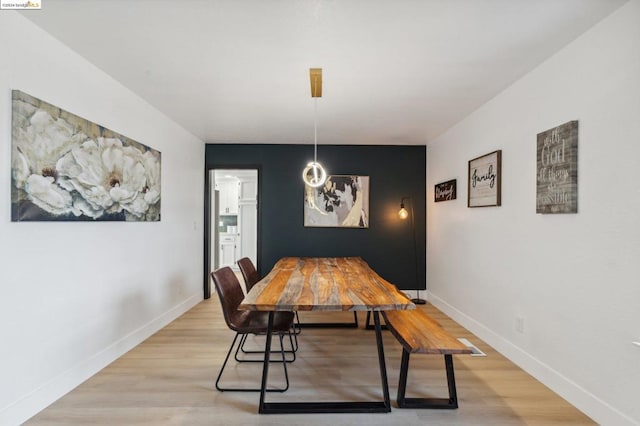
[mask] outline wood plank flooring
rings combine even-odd
[[[226,328],[216,295],[204,301],[28,421],[27,425],[305,425],[528,425],[589,425],[593,421],[431,305],[419,306],[457,337],[467,338],[488,356],[454,355],[457,386],[460,408],[456,410],[413,410],[396,408],[395,401],[400,363],[401,347],[389,331],[384,331],[385,352],[393,411],[387,414],[257,415],[258,393],[216,392],[214,381],[234,334]],[[361,400],[381,397],[380,383],[374,331],[360,329],[304,329],[299,337],[300,347],[297,360],[289,366],[291,388],[284,394],[267,394],[267,401],[306,400]],[[439,355],[415,355],[411,360],[406,396],[447,396],[443,357]],[[259,385],[262,364],[239,364],[231,360],[224,375],[232,384]],[[318,322],[332,320],[349,322],[354,318],[352,313],[306,313],[300,313],[301,321]],[[281,366],[274,363],[270,370],[270,383],[277,386],[282,381]],[[248,339],[257,348],[263,344],[263,336]],[[363,322],[366,313],[360,312],[359,319]]]

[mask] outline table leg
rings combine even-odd
[[[376,337],[378,353],[380,373],[381,377],[382,387],[384,398],[384,404],[387,412],[391,411],[390,399],[389,392],[384,353],[382,334],[381,331],[382,329],[380,321],[379,312],[377,311],[373,311],[374,321],[376,333]]]
[[[384,401],[327,402],[265,402],[265,397],[269,364],[269,360],[273,323],[273,312],[269,313],[263,370],[259,409],[259,414],[281,414],[304,413],[377,413],[390,412],[391,410],[387,377],[380,320],[378,311],[374,311],[374,319],[376,326],[376,340],[380,370],[383,396]]]
[[[267,327],[265,348],[264,355],[263,373],[262,376],[260,396],[259,407],[259,413],[265,413],[265,398],[267,383],[269,364],[273,324],[274,316],[274,312],[270,310],[268,317],[268,323]]]

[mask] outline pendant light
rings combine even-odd
[[[322,97],[322,68],[310,68],[311,95],[314,100],[314,161],[307,164],[302,173],[302,177],[305,184],[311,187],[318,187],[324,184],[327,176],[326,172],[322,166],[317,160],[317,98]]]

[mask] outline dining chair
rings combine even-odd
[[[247,293],[251,290],[256,283],[261,279],[251,259],[247,257],[243,257],[236,262],[241,272],[244,279]]]
[[[245,282],[245,286],[247,293],[251,290],[256,283],[261,279],[253,263],[249,257],[245,257],[238,260],[237,264],[241,272]],[[298,344],[297,337],[301,332],[301,327],[299,317],[297,312],[295,312],[295,317],[296,321],[294,326],[295,350],[297,350]],[[244,341],[241,347],[244,348]],[[247,353],[250,351],[242,350]]]
[[[244,294],[235,273],[228,267],[223,267],[211,273],[221,305],[225,322],[229,329],[236,333],[234,338],[217,377],[215,385],[219,391],[260,391],[260,388],[229,388],[220,386],[220,380],[231,353],[240,337],[240,343],[247,334],[266,334],[268,323],[268,312],[239,310],[238,307],[244,298]],[[283,340],[284,335],[289,333],[293,324],[294,316],[293,312],[275,312],[273,321],[272,332],[278,334],[280,343],[280,351],[281,359],[272,362],[282,362],[284,370],[286,384],[284,388],[267,389],[270,391],[284,392],[289,388],[289,382]],[[295,360],[295,352],[291,361]],[[252,362],[264,362],[255,360]]]

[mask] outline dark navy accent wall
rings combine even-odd
[[[361,256],[382,277],[404,290],[425,288],[426,215],[426,146],[401,146],[319,145],[318,160],[331,175],[361,175],[370,177],[369,229],[331,228],[304,228],[303,221],[304,186],[301,176],[303,167],[313,159],[313,145],[207,144],[206,149],[206,168],[230,168],[252,166],[259,166],[259,205],[260,243],[258,248],[259,272],[263,275],[269,271],[278,259],[284,256]],[[416,277],[414,247],[410,220],[399,220],[398,213],[401,197],[410,196],[415,202],[418,272]]]

